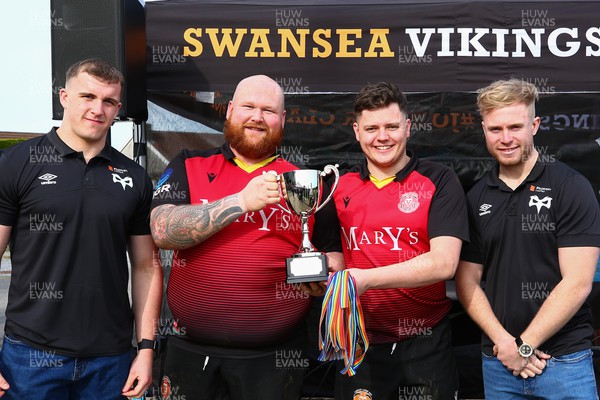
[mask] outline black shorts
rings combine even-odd
[[[451,331],[449,322],[446,318],[438,325],[410,339],[394,344],[386,344],[370,345],[363,361],[357,369],[356,375],[351,377],[337,373],[335,388],[336,400],[405,400],[412,399],[435,400],[452,400],[456,398],[458,387],[457,372],[452,348]],[[338,371],[342,369],[344,363],[338,362]]]
[[[216,400],[298,400],[301,396],[303,379],[308,369],[308,359],[305,358],[302,346],[297,346],[297,341],[289,346],[285,346],[268,354],[255,357],[237,358],[215,357],[193,352],[176,345],[176,340],[168,340],[163,370],[160,382],[161,399]]]

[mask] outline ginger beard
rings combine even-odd
[[[230,145],[234,149],[244,156],[253,159],[264,159],[276,152],[277,147],[281,145],[283,137],[283,129],[272,130],[266,125],[257,125],[251,124],[235,125],[226,119],[223,131],[225,139]],[[246,136],[245,131],[246,126],[250,127],[259,126],[267,131],[263,139],[257,142],[249,140]]]

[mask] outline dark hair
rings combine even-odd
[[[353,104],[353,109],[355,120],[363,110],[375,110],[383,108],[396,103],[398,104],[400,109],[403,113],[407,113],[407,105],[408,105],[406,97],[396,84],[384,82],[379,82],[366,85],[358,92]]]
[[[104,82],[111,83],[120,83],[122,89],[124,85],[124,76],[115,66],[101,59],[87,59],[78,62],[70,66],[66,73],[66,82],[83,72],[87,73]]]

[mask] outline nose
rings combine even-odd
[[[382,141],[387,141],[385,140],[389,139],[389,133],[386,127],[382,127],[378,129],[377,134],[377,140]]]
[[[512,141],[512,137],[509,133],[508,129],[504,129],[501,134],[500,140],[504,143],[508,143],[508,142]]]
[[[263,110],[261,108],[257,107],[253,110],[251,117],[253,121],[262,121],[264,118]]]
[[[103,104],[101,100],[96,100],[92,102],[91,108],[91,112],[96,115],[100,115],[103,114]]]

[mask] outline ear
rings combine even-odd
[[[282,121],[281,126],[283,130],[285,124],[286,118],[286,110],[283,110],[282,117]]]
[[[411,124],[412,124],[410,119],[406,119],[405,123],[406,125],[405,130],[406,128],[406,135],[407,139],[410,138],[411,130]]]
[[[353,124],[353,129],[355,133],[355,137],[357,141],[360,141],[359,128],[358,124],[359,123],[355,122]]]
[[[229,101],[226,114],[226,119],[229,119],[230,116],[232,111],[233,105],[232,101]]]
[[[67,104],[68,93],[66,89],[65,88],[61,88],[59,92],[59,99],[61,104],[63,108],[66,108]]]
[[[533,120],[533,130],[532,128],[533,135],[536,135],[537,132],[541,123],[541,121],[540,117],[535,117]]]

